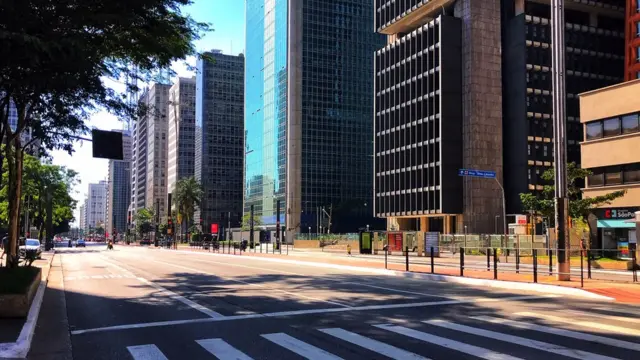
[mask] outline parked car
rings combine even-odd
[[[28,252],[35,252],[35,256],[37,259],[41,259],[42,249],[40,242],[38,239],[32,239],[28,238],[26,239],[25,240],[24,245],[19,246],[19,253],[21,258],[25,258],[26,257]]]
[[[78,239],[76,243],[76,247],[86,247],[86,243],[84,239]]]

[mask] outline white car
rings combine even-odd
[[[27,238],[25,241],[25,245],[21,245],[19,248],[19,253],[21,258],[25,258],[28,250],[30,253],[31,251],[35,251],[36,256],[37,260],[41,258],[42,250],[40,242],[38,239],[33,239]]]

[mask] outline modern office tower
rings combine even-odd
[[[175,189],[175,183],[179,180],[186,177],[194,176],[195,148],[195,101],[196,83],[195,78],[178,78],[169,91],[168,120],[168,156],[167,179],[167,192],[172,193]]]
[[[169,90],[172,85],[155,83],[148,90],[147,96],[148,106],[150,111],[147,117],[147,155],[146,194],[145,203],[146,208],[152,209],[162,215],[166,214],[167,190],[166,181],[167,183],[168,118],[167,113],[169,102]]]
[[[80,205],[79,210],[79,228],[83,230],[86,228],[86,201]]]
[[[133,138],[131,176],[131,201],[129,209],[130,213],[133,219],[136,211],[146,206],[146,188],[147,166],[147,130],[148,116],[140,116],[133,124]],[[148,101],[148,92],[146,91],[140,96],[139,103],[145,105]]]
[[[627,0],[627,5],[626,12],[627,16],[625,28],[626,41],[625,58],[625,80],[627,81],[635,79],[640,79],[640,0]]]
[[[261,216],[264,224],[272,228],[276,225],[277,201],[281,201],[280,221],[290,232],[307,231],[317,232],[328,226],[330,214],[333,232],[355,231],[368,225],[374,226],[372,214],[372,148],[373,68],[374,52],[385,44],[384,37],[372,31],[374,8],[372,0],[298,1],[279,1],[249,0],[246,4],[246,35],[247,61],[245,91],[246,167],[244,213],[248,214],[253,204],[256,216]]]
[[[86,224],[87,228],[105,227],[107,200],[107,181],[102,180],[98,183],[89,184],[86,206],[87,221]]]
[[[505,187],[507,202],[507,214],[522,214],[528,211],[521,206],[519,194],[528,192],[539,193],[547,183],[541,177],[544,172],[553,166],[554,161],[553,146],[551,49],[550,6],[548,1],[510,1],[503,1],[503,20],[504,112],[504,160],[506,172]],[[583,139],[578,99],[580,93],[618,83],[624,80],[624,48],[625,0],[597,0],[593,1],[565,1],[566,80],[567,104],[566,130],[567,134],[567,161],[580,164],[580,143]]]
[[[592,248],[620,250],[628,244],[637,243],[636,223],[628,221],[635,219],[635,213],[640,210],[640,153],[638,149],[640,140],[640,78],[609,87],[580,94],[581,123],[584,127],[585,136],[581,144],[582,167],[592,172],[588,178],[582,195],[586,198],[591,198],[622,190],[626,191],[625,195],[595,210],[589,218],[592,234]]]
[[[499,0],[445,0],[392,2],[377,0],[375,30],[388,36],[388,44],[376,52],[375,69],[375,181],[374,192],[376,216],[387,218],[387,229],[456,232],[495,232],[495,217],[502,215],[502,196],[498,182],[502,183],[502,107]],[[497,179],[462,178],[457,174],[460,168],[495,171]]]
[[[245,60],[243,55],[234,56],[223,54],[219,51],[213,51],[197,61],[195,132],[195,177],[203,187],[204,195],[200,206],[195,215],[195,222],[202,224],[204,232],[210,232],[211,224],[218,224],[220,230],[231,222],[232,228],[240,224],[240,214],[242,209],[243,147],[244,68]]]
[[[131,186],[131,168],[132,146],[132,139],[127,131],[115,130],[111,130],[123,132],[123,160],[109,160],[108,169],[107,203],[106,226],[106,231],[110,236],[114,236],[118,234],[124,234],[127,228],[127,213],[130,202]]]

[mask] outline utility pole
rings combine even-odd
[[[51,190],[47,186],[46,191],[46,201],[47,199],[46,208],[47,215],[46,222],[46,228],[45,249],[49,251],[52,247],[53,237],[53,225],[52,221],[53,215],[53,202]]]
[[[551,0],[551,28],[552,38],[551,42],[552,66],[552,88],[554,151],[555,197],[555,219],[557,242],[557,279],[561,281],[570,281],[570,265],[567,251],[570,244],[568,229],[567,169],[566,146],[566,103],[565,52],[565,39],[564,0]]]

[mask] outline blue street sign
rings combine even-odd
[[[496,175],[495,171],[474,170],[464,169],[459,169],[459,176],[470,177],[478,177],[482,178],[495,179]]]

